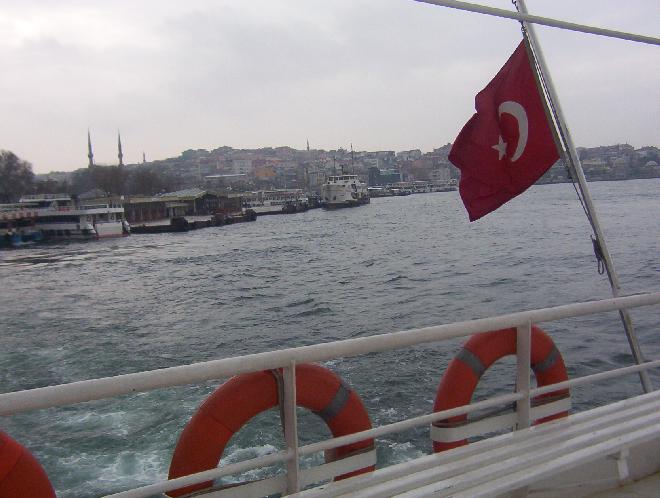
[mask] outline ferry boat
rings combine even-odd
[[[122,205],[114,201],[77,201],[68,194],[39,194],[20,197],[18,204],[19,209],[33,213],[35,229],[40,231],[46,239],[71,239],[86,240],[113,237],[119,237],[130,233],[130,226],[124,219],[124,209]]]
[[[19,204],[6,204],[0,206],[0,247],[19,247],[43,240],[43,234],[41,230],[36,227],[36,212],[23,209]]]
[[[329,176],[326,182],[321,188],[321,199],[322,207],[329,209],[358,206],[370,203],[370,199],[366,184],[358,179],[358,175],[350,174],[341,174],[343,175]]]
[[[370,198],[387,197],[394,196],[390,189],[386,186],[372,186],[367,188],[368,193]]]
[[[281,189],[279,190],[265,190],[253,192],[245,198],[243,205],[244,209],[251,209],[258,215],[290,213],[305,211],[308,209],[308,198],[302,189]]]
[[[432,186],[432,192],[447,192],[454,191],[458,190],[457,182],[456,179],[450,179],[450,180],[439,182],[434,183]]]

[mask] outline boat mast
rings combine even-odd
[[[555,119],[566,162],[569,166],[573,177],[577,179],[587,216],[596,237],[594,245],[598,258],[601,254],[608,277],[612,293],[615,298],[620,296],[621,291],[620,282],[605,240],[587,184],[583,169],[568,127],[549,71],[542,52],[533,24],[523,20],[522,23],[536,60],[537,69],[545,87]],[[631,316],[626,309],[621,309],[619,312],[634,360],[638,364],[645,363],[634,329]],[[651,382],[646,370],[639,373],[643,388],[646,393],[653,391]],[[528,13],[524,0],[518,0],[514,3],[519,7],[521,13],[527,15]]]
[[[354,174],[356,174],[355,173],[354,154],[352,142],[350,143],[351,149],[351,165],[352,169],[351,173]]]

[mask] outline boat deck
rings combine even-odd
[[[648,498],[660,496],[660,472],[655,474],[634,482],[627,485],[589,495],[589,498],[620,498],[624,497],[629,498],[639,497]]]
[[[575,414],[555,421],[487,439],[449,451],[426,456],[349,479],[334,482],[292,495],[302,498],[314,498],[344,496],[379,497],[383,496],[418,497],[437,496],[470,497],[494,497],[524,494],[535,497],[585,497],[597,492],[610,492],[602,496],[620,496],[622,489],[618,486],[649,475],[657,475],[660,467],[657,456],[657,444],[660,440],[660,392],[654,392]],[[631,483],[630,488],[641,492],[654,484],[652,480],[648,482]],[[656,494],[641,496],[658,496],[656,487]]]

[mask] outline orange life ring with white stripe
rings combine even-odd
[[[434,406],[434,412],[441,411],[469,404],[480,378],[493,363],[507,355],[515,355],[517,349],[516,328],[508,328],[473,335],[466,343],[456,357],[452,360],[442,378],[437,391]],[[537,326],[532,326],[531,339],[531,365],[539,387],[568,380],[566,368],[561,354],[550,337]],[[468,444],[467,439],[450,442],[433,441],[434,452],[440,452]],[[539,396],[537,400],[547,401],[566,397],[570,394],[568,389],[561,389],[556,391]],[[467,413],[434,423],[434,425],[451,424],[459,424],[467,421]],[[567,416],[569,412],[561,412],[537,420],[536,424]]]
[[[39,463],[26,448],[14,440],[5,433],[0,430],[0,498],[56,498],[54,490],[44,470]]]
[[[169,480],[216,467],[230,438],[245,424],[256,415],[269,409],[279,406],[278,383],[274,374],[270,370],[234,376],[218,388],[206,399],[185,427],[176,445],[169,471]],[[296,365],[296,391],[297,405],[307,408],[318,415],[325,421],[333,436],[337,437],[370,429],[371,423],[367,412],[358,394],[344,384],[340,378],[328,369],[314,364]],[[332,459],[341,459],[374,447],[374,442],[372,438],[337,448]],[[210,481],[169,492],[169,496],[178,496],[211,487]],[[339,480],[374,470],[373,465],[335,477]]]

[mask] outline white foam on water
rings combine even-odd
[[[109,467],[109,471],[103,475],[100,479],[110,483],[115,482],[124,482],[131,480],[143,484],[150,483],[167,478],[167,470],[169,467],[169,460],[164,452],[141,452],[137,453],[128,451],[122,451],[117,455],[113,464]]]
[[[227,451],[228,455],[220,460],[220,466],[235,463],[253,458],[264,456],[277,452],[278,450],[275,446],[267,444],[266,445],[243,448],[232,447]],[[237,475],[226,476],[220,481],[223,483],[233,483],[261,479],[271,476],[275,474],[277,466],[272,467],[252,469]]]
[[[265,445],[243,448],[232,447],[227,452],[227,456],[220,460],[220,465],[225,465],[239,462],[245,460],[265,456],[277,452],[278,450],[274,445],[266,444]]]
[[[379,418],[381,418],[394,419],[398,413],[397,409],[393,407],[388,407],[390,408],[381,409],[379,413]]]
[[[135,416],[125,412],[103,412],[89,411],[87,412],[73,414],[57,421],[58,424],[71,427],[76,426],[90,426],[96,431],[102,430],[104,433],[116,436],[127,436],[129,433],[128,428],[132,425],[128,422]]]
[[[424,456],[426,453],[417,448],[413,442],[398,442],[386,440],[378,441],[378,445],[385,446],[390,450],[391,454],[388,460],[388,465],[390,465],[407,461]]]
[[[94,496],[149,484],[166,479],[169,462],[169,455],[164,452],[144,452],[122,451],[112,455],[104,455],[84,453],[67,457],[61,459],[62,466],[73,470],[78,477],[79,485],[69,489],[57,489],[58,498],[71,497]]]

